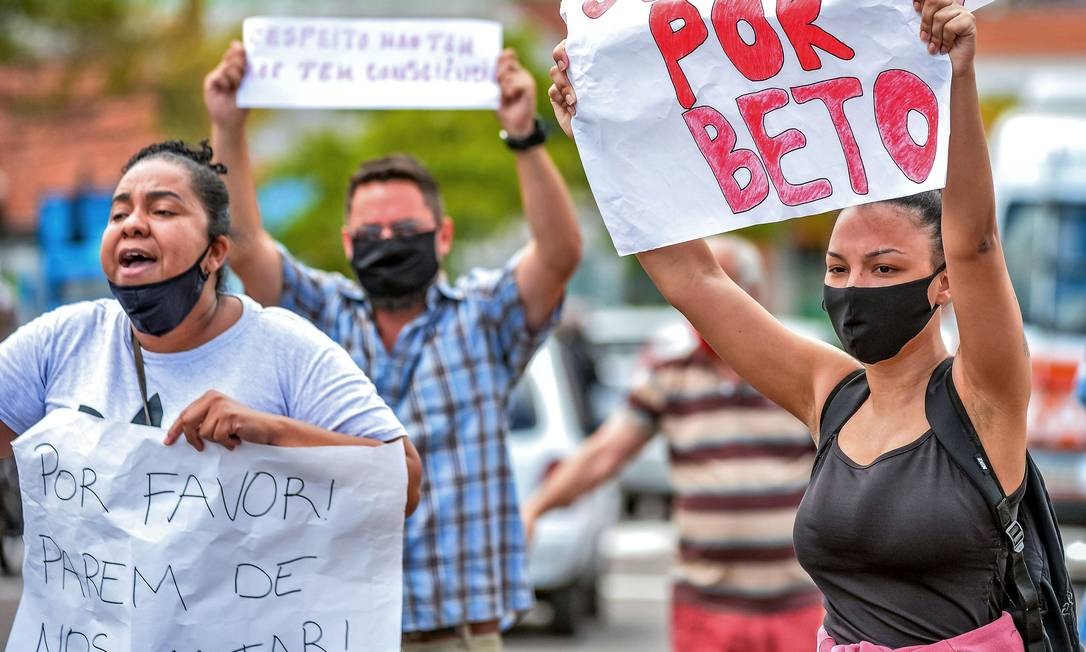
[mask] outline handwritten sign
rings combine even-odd
[[[496,80],[496,65],[502,49],[502,29],[500,23],[477,20],[367,20],[251,17],[245,20],[242,32],[249,65],[237,95],[240,106],[279,108],[340,108],[497,109],[500,95]]]
[[[161,430],[104,421],[72,410],[56,410],[14,443],[25,517],[24,590],[7,652],[293,652],[393,650],[400,646],[403,512],[407,485],[403,446],[285,449],[246,444],[231,452],[213,445],[200,454],[182,442],[169,449],[161,444]]]
[[[910,0],[662,0],[563,0],[562,11],[567,23],[571,81],[579,97],[573,130],[590,183],[618,253],[625,255],[761,223],[766,223],[924,191],[945,186],[951,67],[947,56],[930,56],[919,38],[920,20]]]

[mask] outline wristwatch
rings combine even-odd
[[[504,129],[499,132],[499,136],[509,149],[516,151],[524,151],[543,144],[546,140],[547,136],[542,120],[537,116],[534,120],[533,131],[526,136],[518,138],[513,137]]]

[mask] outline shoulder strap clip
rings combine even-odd
[[[1025,540],[1024,530],[1018,520],[1014,520],[1010,525],[1006,527],[1005,531],[1010,541],[1012,548],[1015,553],[1022,553],[1024,549],[1024,538]]]

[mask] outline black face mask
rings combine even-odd
[[[208,247],[191,268],[177,276],[162,281],[136,286],[118,286],[109,281],[110,291],[121,305],[138,331],[157,337],[174,330],[189,315],[199,299],[209,275],[201,270],[201,264],[211,247],[210,243]]]
[[[354,236],[352,266],[361,284],[370,298],[377,301],[415,296],[425,291],[437,276],[439,265],[437,257],[435,230],[410,236],[376,240]]]
[[[939,306],[929,304],[928,290],[933,280],[945,269],[943,265],[931,276],[914,281],[885,287],[857,287],[835,288],[825,285],[823,306],[830,318],[834,329],[846,351],[864,364],[874,364],[892,358],[927,325]]]

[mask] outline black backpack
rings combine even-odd
[[[1066,565],[1063,544],[1052,505],[1042,477],[1031,456],[1027,455],[1026,487],[1015,520],[1001,486],[991,472],[991,465],[953,384],[951,373],[953,357],[940,364],[933,374],[927,389],[925,406],[928,420],[939,443],[983,495],[1000,530],[1006,533],[1009,551],[1003,609],[1011,614],[1029,652],[1077,652],[1082,650],[1078,634],[1076,601]],[[816,466],[820,463],[832,440],[868,396],[869,390],[864,371],[860,370],[849,376],[831,393],[823,409]]]

